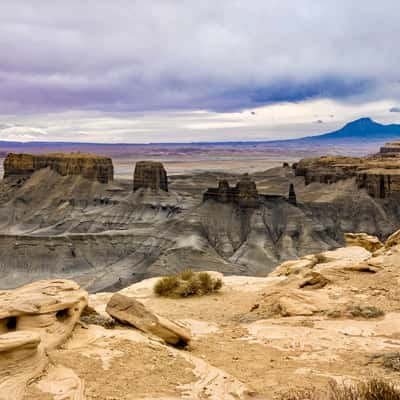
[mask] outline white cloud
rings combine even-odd
[[[346,103],[328,99],[318,99],[294,103],[277,103],[241,112],[221,113],[202,111],[183,111],[179,112],[163,111],[143,113],[113,113],[80,111],[59,113],[16,115],[0,118],[0,137],[9,140],[29,140],[136,143],[161,142],[225,141],[234,140],[270,140],[282,138],[292,138],[329,132],[337,129],[349,121],[362,117],[368,116],[382,123],[399,123],[396,113],[390,112],[392,100],[378,101],[359,104]],[[17,127],[1,129],[1,125],[6,126],[11,119]],[[324,121],[317,124],[318,119]]]

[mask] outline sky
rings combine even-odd
[[[134,143],[245,140],[263,140],[298,137],[328,132],[337,129],[350,120],[368,116],[382,123],[400,123],[400,23],[400,2],[393,0],[245,0],[151,0],[71,0],[62,2],[51,0],[0,0],[0,140],[45,141],[126,142]]]

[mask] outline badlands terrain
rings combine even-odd
[[[385,239],[400,226],[400,214],[397,196],[398,157],[383,153],[372,159],[344,157],[305,159],[298,163],[283,163],[279,166],[245,176],[234,172],[206,172],[179,174],[161,178],[167,180],[168,188],[160,186],[161,173],[167,176],[169,171],[160,164],[149,162],[149,176],[143,185],[135,186],[133,179],[114,179],[112,160],[107,157],[79,155],[12,155],[4,161],[5,177],[0,183],[0,274],[1,288],[11,288],[40,279],[57,278],[73,279],[90,292],[116,290],[149,277],[159,276],[190,268],[198,271],[206,269],[233,275],[264,276],[282,262],[296,257],[344,246],[344,232],[364,232]],[[294,202],[289,197],[290,184],[293,190]]]

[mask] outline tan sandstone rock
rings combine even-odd
[[[159,337],[167,343],[174,345],[181,343],[185,344],[189,342],[191,338],[191,334],[188,328],[158,315],[149,310],[140,302],[131,297],[126,296],[116,292],[111,298],[107,305],[106,310],[109,315],[123,323],[127,323],[142,331]]]
[[[383,247],[382,242],[375,236],[364,233],[346,233],[344,234],[346,246],[357,246],[362,247],[371,252],[378,250]]]
[[[394,246],[400,244],[400,230],[398,230],[391,235],[390,235],[388,239],[386,240],[385,245],[386,248],[389,248]]]
[[[151,189],[157,191],[162,190],[168,192],[168,182],[167,173],[162,163],[153,161],[138,161],[135,166],[133,188],[134,191],[143,188]]]
[[[98,181],[101,183],[107,183],[113,180],[113,166],[111,158],[92,154],[72,153],[30,154],[21,154],[9,153],[4,161],[4,178],[11,177],[29,176],[36,171],[46,168],[50,168],[63,176],[72,175],[80,175],[89,180]]]
[[[43,280],[12,290],[0,291],[0,400],[17,400],[22,398],[27,383],[42,372],[48,363],[46,352],[64,343],[71,334],[75,325],[88,301],[88,294],[73,281],[65,280]]]

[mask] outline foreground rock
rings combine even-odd
[[[21,154],[9,153],[4,161],[4,178],[13,177],[24,178],[41,169],[48,168],[52,169],[62,176],[73,175],[80,175],[89,180],[94,181],[98,181],[101,183],[107,183],[113,180],[113,166],[111,158],[88,154],[74,153],[66,154],[62,153],[44,154]]]
[[[149,311],[143,304],[131,297],[116,293],[111,298],[107,305],[106,310],[112,317],[123,323],[127,323],[142,331],[159,337],[169,344],[175,345],[186,344],[190,341],[191,337],[190,331],[185,327]]]
[[[88,295],[74,282],[66,280],[54,280],[50,281],[40,281],[9,291],[0,291],[0,400],[17,400],[23,397],[26,384],[41,373],[48,363],[46,353],[64,343],[70,336],[82,312],[88,301]]]
[[[375,236],[369,235],[365,233],[345,233],[345,241],[347,246],[358,246],[362,247],[371,252],[373,252],[383,247],[382,242]]]

